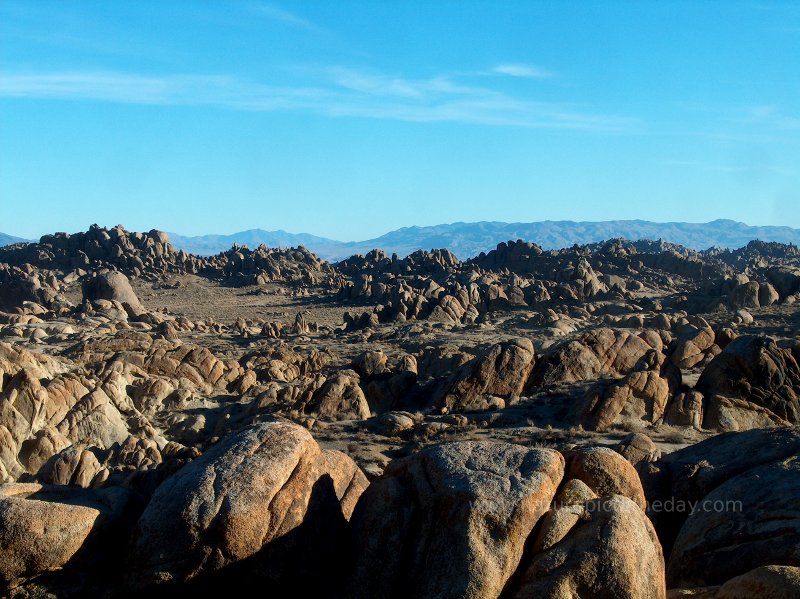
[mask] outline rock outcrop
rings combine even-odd
[[[494,345],[481,355],[466,364],[454,374],[453,379],[435,402],[435,407],[443,412],[458,412],[484,410],[491,407],[505,407],[505,400],[520,394],[526,383],[534,363],[534,348],[529,339],[518,339],[506,343]],[[497,402],[497,398],[503,400],[502,405]]]
[[[800,345],[794,343],[787,347],[780,347],[775,340],[768,337],[744,335],[734,340],[707,365],[695,387],[706,397],[707,405],[705,409],[704,427],[718,430],[744,430],[761,426],[800,423]]]

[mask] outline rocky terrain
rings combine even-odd
[[[331,264],[305,248],[235,247],[208,257],[176,250],[165,233],[94,227],[84,233],[46,235],[37,243],[0,247],[0,595],[11,597],[97,597],[243,595],[258,587],[275,596],[376,597],[713,598],[800,597],[800,251],[793,245],[753,241],[738,249],[694,251],[673,243],[617,239],[554,250],[511,239],[464,261],[445,248],[400,256],[377,249]]]

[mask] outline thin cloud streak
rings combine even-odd
[[[411,122],[446,122],[523,127],[618,132],[636,129],[639,122],[629,118],[587,113],[567,103],[539,102],[515,97],[487,88],[460,85],[444,76],[418,80],[338,67],[324,69],[313,85],[273,86],[221,75],[185,75],[149,76],[110,72],[0,73],[0,97],[96,101],[151,105],[206,105],[238,110],[267,111],[304,111],[325,116],[370,118]]]
[[[324,33],[323,29],[312,22],[302,17],[271,4],[257,3],[252,5],[252,10],[256,13],[268,19],[317,33]]]
[[[707,162],[687,160],[670,160],[659,163],[665,166],[685,167],[717,172],[734,173],[757,173],[761,172],[790,177],[794,177],[798,175],[798,171],[794,169],[785,167],[768,164],[728,165],[715,164]]]
[[[493,67],[492,72],[498,74],[521,78],[548,78],[553,77],[553,73],[535,66],[520,64],[502,64]]]

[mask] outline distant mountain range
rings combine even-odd
[[[714,247],[740,248],[755,239],[800,245],[800,229],[773,226],[757,227],[730,220],[719,219],[708,223],[685,223],[679,222],[661,223],[639,220],[624,220],[597,222],[547,221],[528,223],[483,222],[467,223],[462,222],[423,227],[405,227],[365,241],[344,242],[307,234],[294,234],[283,231],[267,231],[256,229],[228,235],[210,235],[186,237],[170,233],[173,245],[190,253],[209,255],[229,249],[233,243],[255,248],[262,243],[268,246],[280,247],[303,245],[324,259],[335,261],[357,254],[365,254],[376,247],[403,257],[419,249],[448,248],[462,260],[495,248],[499,242],[520,239],[534,242],[546,249],[555,249],[596,242],[614,238],[664,240],[698,250]]]
[[[257,229],[249,230],[227,235],[220,235],[212,234],[192,237],[184,236],[174,233],[168,233],[171,243],[177,248],[196,255],[213,255],[230,249],[233,244],[244,245],[252,249],[261,244],[271,247],[296,247],[301,244],[326,260],[330,260],[353,255],[342,249],[348,243],[304,233],[294,234],[282,230],[268,231]]]
[[[10,245],[21,242],[30,241],[25,239],[17,237],[3,233],[0,233],[0,247]]]
[[[355,254],[364,254],[378,247],[389,254],[395,253],[403,257],[419,249],[448,248],[460,258],[465,259],[493,249],[502,241],[521,239],[534,242],[546,249],[555,249],[596,242],[614,238],[664,240],[698,250],[714,247],[740,248],[755,239],[800,245],[800,229],[773,226],[757,227],[730,220],[721,219],[706,223],[685,223],[679,222],[661,223],[639,220],[624,220],[597,222],[547,221],[528,223],[483,222],[467,223],[461,222],[423,227],[405,227],[365,241],[345,242],[304,233],[294,234],[282,230],[270,231],[255,229],[227,235],[212,234],[192,237],[169,233],[170,239],[175,247],[194,254],[212,255],[229,249],[234,243],[254,248],[261,244],[273,247],[293,247],[302,245],[326,260],[337,261]],[[26,240],[0,233],[0,246]]]

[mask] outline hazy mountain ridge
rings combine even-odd
[[[11,245],[16,243],[25,242],[29,241],[29,240],[3,233],[0,233],[0,247]]]
[[[255,229],[229,235],[211,235],[188,237],[170,233],[173,246],[191,253],[207,255],[227,250],[235,243],[253,248],[262,243],[269,246],[292,246],[303,245],[321,257],[331,261],[342,259],[355,254],[364,254],[375,248],[405,256],[419,249],[448,248],[462,260],[495,248],[498,243],[512,239],[521,239],[534,242],[546,249],[555,249],[621,237],[632,240],[645,239],[661,239],[697,250],[713,247],[740,248],[755,239],[800,245],[800,230],[789,227],[765,226],[751,226],[731,220],[720,219],[707,223],[691,223],[675,222],[661,223],[639,220],[622,220],[598,222],[548,221],[528,223],[483,222],[466,223],[462,222],[422,227],[404,227],[365,241],[344,242],[303,233],[295,234],[280,230],[270,231]]]
[[[348,244],[338,241],[305,233],[293,234],[282,230],[270,231],[259,229],[252,229],[227,235],[212,234],[199,236],[184,236],[174,233],[168,233],[171,243],[177,248],[196,255],[213,255],[230,249],[234,244],[245,245],[252,249],[262,244],[272,247],[294,247],[302,245],[310,249],[319,250],[317,255],[338,257],[337,249]]]

